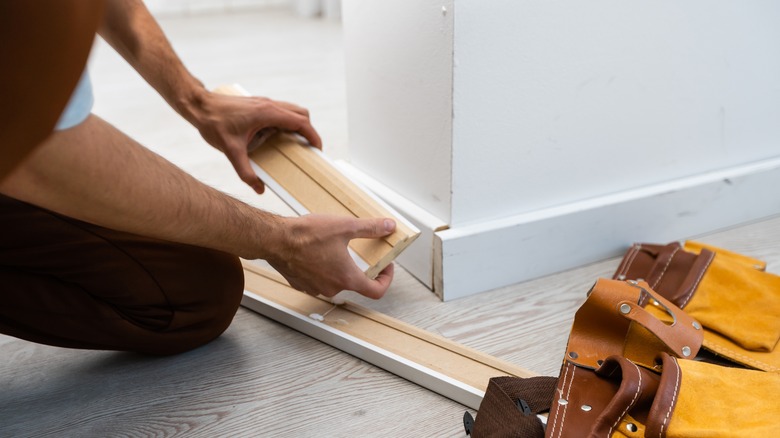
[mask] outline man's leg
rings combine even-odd
[[[39,343],[72,348],[123,350],[154,354],[174,354],[200,346],[219,336],[229,325],[239,305],[243,289],[243,272],[238,258],[217,251],[147,238],[103,228],[76,220],[0,195],[0,332]]]

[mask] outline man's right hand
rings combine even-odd
[[[314,214],[286,220],[287,236],[281,247],[273,251],[274,256],[266,260],[285,277],[294,288],[315,296],[319,294],[331,297],[343,290],[351,290],[373,299],[381,298],[387,290],[393,278],[394,269],[392,263],[373,280],[368,278],[358,267],[349,255],[348,246],[350,240],[357,238],[381,238],[392,233],[395,228],[395,222],[390,219],[358,219],[338,216]]]
[[[264,192],[264,185],[251,166],[248,151],[249,144],[260,131],[271,129],[300,133],[312,146],[322,149],[322,143],[318,134],[311,124],[307,110],[291,103],[273,100],[264,97],[234,96],[223,95],[204,91],[202,96],[197,100],[197,104],[190,105],[188,118],[199,131],[207,142],[225,154],[242,180],[260,194]]]

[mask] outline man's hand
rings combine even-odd
[[[259,97],[242,97],[218,95],[207,91],[201,82],[188,71],[176,54],[157,23],[141,0],[111,0],[106,3],[105,17],[99,31],[100,35],[137,70],[177,112],[196,127],[207,142],[226,154],[241,179],[259,193],[264,192],[264,185],[250,167],[247,148],[256,134],[265,129],[277,129],[299,133],[315,147],[321,148],[320,137],[311,125],[307,109],[288,103]]]
[[[248,154],[248,147],[256,135],[264,130],[277,129],[301,134],[313,146],[321,149],[321,139],[311,124],[307,110],[291,103],[259,97],[230,96],[207,92],[203,98],[197,100],[196,107],[190,109],[188,118],[199,131],[207,142],[225,154],[242,180],[260,194],[264,192],[264,184],[251,167]]]
[[[347,246],[350,240],[357,238],[380,238],[392,233],[395,228],[395,221],[388,219],[358,219],[327,215],[309,215],[298,218],[289,218],[288,229],[289,234],[284,250],[274,252],[279,255],[267,261],[285,277],[294,288],[315,296],[319,294],[331,297],[343,290],[351,290],[373,299],[381,298],[387,290],[393,278],[393,264],[390,265],[373,280],[369,279],[356,265],[348,253]]]

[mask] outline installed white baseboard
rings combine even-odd
[[[435,290],[444,301],[554,273],[622,254],[632,242],[666,242],[684,239],[780,213],[780,197],[776,196],[775,188],[780,186],[780,158],[760,162],[623,192],[493,221],[462,227],[455,227],[436,233],[434,252],[440,254],[440,274],[436,275]]]
[[[422,230],[422,237],[398,261],[446,301],[551,274],[619,255],[631,244],[639,241],[664,243],[693,237],[720,229],[780,214],[780,196],[776,195],[775,187],[780,187],[780,157],[757,163],[735,167],[523,214],[464,226],[449,227],[409,201],[349,166],[341,167],[385,200]]]

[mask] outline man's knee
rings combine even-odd
[[[151,345],[148,353],[168,355],[184,352],[206,344],[217,338],[227,329],[236,313],[243,295],[244,285],[243,269],[238,258],[218,251],[202,250],[197,263],[191,263],[182,273],[181,284],[176,288],[188,296],[179,303],[174,304],[173,315],[170,326],[159,333],[161,341],[156,345]]]

